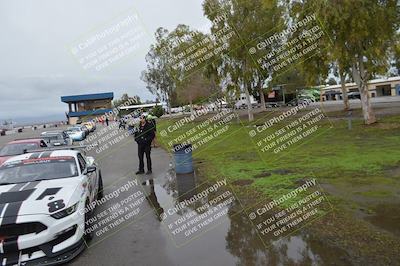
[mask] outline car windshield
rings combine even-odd
[[[74,132],[78,132],[82,130],[78,127],[71,127],[73,128],[68,128],[68,131]]]
[[[29,159],[7,163],[3,164],[0,168],[0,184],[10,184],[30,182],[40,180],[46,180],[64,178],[72,177],[78,175],[78,171],[76,163],[74,157],[52,157],[48,158]]]
[[[37,143],[16,143],[14,144],[9,144],[3,147],[0,151],[0,156],[8,156],[19,155],[24,153],[24,150],[29,150],[38,149],[39,147]]]

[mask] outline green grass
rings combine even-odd
[[[321,127],[317,132],[284,151],[277,154],[270,152],[261,152],[254,141],[249,137],[248,132],[251,128],[251,124],[242,120],[240,124],[235,121],[224,134],[210,141],[193,152],[196,161],[202,161],[203,172],[207,178],[223,177],[233,182],[237,180],[250,179],[255,181],[250,186],[270,198],[274,198],[292,190],[300,179],[307,177],[314,176],[321,182],[329,183],[348,194],[355,192],[356,188],[369,187],[369,192],[361,193],[364,197],[379,198],[393,195],[388,191],[382,190],[382,185],[387,185],[393,188],[400,189],[400,182],[394,177],[388,175],[386,169],[390,167],[400,167],[400,116],[389,116],[380,120],[379,125],[365,126],[361,120],[354,120],[352,131],[347,130],[347,120],[324,121],[320,123]],[[165,137],[157,136],[159,140],[165,148],[170,148],[166,144],[199,124],[204,120],[199,120],[186,125]],[[159,133],[175,122],[178,119],[161,119],[158,124]],[[256,118],[256,124],[261,124],[270,118],[271,114],[259,114]],[[263,133],[263,136],[273,133],[276,128],[272,128]],[[283,170],[289,173],[276,174]],[[264,173],[270,173],[263,177]]]

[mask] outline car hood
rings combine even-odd
[[[86,186],[83,184],[83,180],[79,177],[57,179],[38,181],[25,183],[21,183],[10,185],[0,185],[0,202],[1,218],[15,216],[42,214],[53,214],[78,202],[81,198]]]
[[[71,136],[72,135],[79,135],[83,134],[83,131],[75,131],[67,133],[67,134]]]

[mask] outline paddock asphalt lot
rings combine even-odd
[[[134,218],[126,227],[120,229],[120,231],[105,238],[94,237],[87,249],[68,265],[187,265],[191,261],[195,261],[197,265],[234,265],[236,259],[226,251],[226,244],[225,237],[230,224],[222,224],[181,248],[177,248],[159,219],[152,203],[146,201],[140,206],[142,215],[139,219]],[[94,156],[101,168],[104,185],[104,194],[110,193],[116,189],[121,178],[134,178],[138,167],[137,146],[131,135],[123,143],[98,154],[93,149],[88,155]],[[169,170],[171,159],[168,153],[160,148],[152,149],[153,174],[149,176],[145,175],[139,177],[139,184],[150,179],[154,179],[154,190],[153,199],[157,200],[160,206],[172,205],[174,200],[172,186],[173,178]],[[13,139],[39,136],[44,131],[63,129],[61,128],[40,129],[35,131],[25,129],[23,133],[14,134],[0,137],[0,147]],[[151,193],[148,180],[146,184],[135,189]],[[99,213],[110,206],[107,202],[95,211]],[[98,126],[97,131],[101,130],[103,126]],[[219,250],[219,252],[208,252],[211,250]],[[119,132],[121,136],[125,132]]]

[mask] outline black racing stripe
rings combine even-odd
[[[21,202],[27,199],[30,195],[35,189],[33,188],[28,188],[30,189],[26,189],[19,191],[12,191],[4,192],[0,194],[0,204],[4,204]]]
[[[11,187],[9,191],[11,192],[12,191],[19,191],[22,187],[26,185],[28,183],[17,183],[19,184],[15,184],[12,188]]]
[[[27,183],[19,183],[21,184],[17,184],[10,188],[7,192],[18,191]],[[5,207],[6,207],[7,203],[0,203],[0,215],[2,214]],[[0,198],[3,193],[7,193],[5,192],[4,192],[0,194]],[[1,227],[1,223],[0,225]],[[1,264],[1,260],[0,262]]]
[[[3,248],[4,254],[1,254],[0,259],[1,259],[0,263],[2,263],[4,258],[6,258],[6,265],[13,265],[18,264],[19,259],[18,244],[18,237],[16,236],[12,237],[11,237],[4,241],[3,242]]]
[[[17,216],[24,200],[28,199],[29,197],[35,190],[34,187],[41,181],[35,181],[26,185],[26,183],[18,184],[11,189],[8,193],[18,193],[21,200],[18,202],[8,203],[2,220],[0,226],[6,224],[10,225],[11,224],[16,224]],[[19,252],[18,241],[18,236],[9,238],[3,241],[3,248],[4,254],[0,258],[1,259],[0,263],[2,263],[4,257],[6,259],[6,265],[10,264],[13,265],[18,263],[19,259],[19,255],[18,250]],[[3,192],[0,196],[3,196]],[[20,189],[25,188],[22,190]]]
[[[0,202],[3,203],[8,203],[1,222],[1,225],[11,225],[16,223],[17,218],[18,214],[23,202],[28,199],[35,190],[36,189],[26,189],[26,190],[10,192],[2,193],[0,196]]]
[[[29,183],[24,189],[24,190],[27,189],[32,189],[36,187],[41,181],[33,181]]]
[[[20,183],[22,184],[17,184],[11,187],[7,192],[17,191],[22,188],[25,184],[26,183]],[[5,204],[0,204],[0,215],[1,215],[3,211],[7,204],[8,203],[3,203]],[[5,241],[3,241],[3,252],[5,252],[4,246],[5,247],[7,251],[9,246],[4,242],[11,243],[13,242],[11,241],[12,242]],[[3,262],[4,257],[5,259],[5,254],[3,253],[1,254],[0,255],[0,264],[4,263]],[[12,258],[10,258],[9,262],[12,262],[15,257],[16,256],[12,256]],[[3,195],[4,192],[0,194],[0,196]],[[17,264],[18,262],[18,261],[16,262]],[[1,223],[0,225],[1,227]],[[13,251],[12,253],[14,253]],[[15,264],[15,262],[13,263]]]

